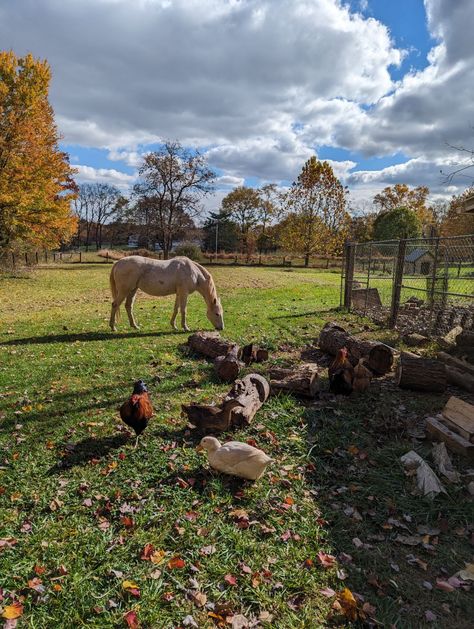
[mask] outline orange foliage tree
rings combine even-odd
[[[454,236],[474,234],[474,213],[470,212],[468,213],[464,211],[464,203],[466,199],[474,195],[474,187],[470,187],[461,194],[456,196],[453,196],[450,202],[448,211],[441,225],[441,232],[443,236]]]
[[[74,171],[70,166],[67,155],[59,149],[59,135],[55,124],[53,111],[48,99],[48,90],[51,77],[50,68],[46,61],[37,60],[30,54],[20,58],[11,52],[0,52],[0,253],[22,245],[42,246],[53,248],[70,239],[76,228],[76,222],[71,209],[71,199],[75,198],[76,188],[73,178]]]

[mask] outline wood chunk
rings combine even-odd
[[[451,450],[469,458],[470,461],[474,461],[474,445],[459,435],[452,431],[444,424],[433,417],[429,417],[426,421],[426,429],[428,433],[434,440],[443,441]]]
[[[259,374],[250,374],[241,380],[236,380],[232,389],[219,405],[204,405],[198,404],[182,405],[182,410],[187,416],[191,424],[195,426],[203,433],[218,432],[247,425],[251,422],[256,413],[270,395],[270,386],[266,379]]]
[[[466,361],[455,357],[445,352],[438,352],[438,358],[444,362],[448,365],[454,367],[459,370],[474,376],[474,365]]]
[[[269,355],[268,350],[258,347],[255,343],[250,343],[242,348],[240,359],[247,365],[249,365],[254,362],[260,363],[268,360]]]
[[[318,368],[316,364],[312,363],[306,363],[290,368],[274,368],[270,370],[270,384],[273,391],[285,390],[309,398],[314,398],[319,389]]]
[[[469,392],[474,393],[474,376],[463,372],[455,367],[447,366],[446,367],[447,378],[449,383],[464,389]]]
[[[429,344],[429,338],[425,336],[421,335],[417,333],[413,333],[407,335],[403,337],[403,341],[410,346],[423,346]]]
[[[358,310],[365,310],[366,306],[369,309],[378,309],[382,308],[382,304],[379,293],[377,288],[354,288],[354,284],[353,286],[351,298],[352,300],[352,307]]]
[[[197,332],[197,333],[190,335],[188,339],[188,346],[194,351],[207,357],[215,359],[219,356],[226,356],[230,350],[235,347],[235,343],[227,341],[221,338],[218,332]]]
[[[442,412],[444,417],[451,422],[454,426],[458,428],[459,433],[468,441],[474,441],[474,406],[457,397],[451,396]]]
[[[333,322],[327,322],[321,332],[319,338],[319,347],[324,351],[335,356],[341,347],[347,347],[349,354],[349,359],[354,366],[361,358],[365,357],[365,365],[374,373],[378,375],[382,375],[390,371],[393,363],[393,350],[385,344],[369,340],[357,338],[351,335],[343,328],[337,325]]]
[[[214,361],[214,368],[219,378],[227,382],[233,382],[238,376],[241,369],[244,365],[239,359],[239,345],[234,345],[225,356],[218,356]]]
[[[397,384],[402,388],[420,391],[437,392],[443,392],[447,385],[446,368],[445,364],[437,360],[424,358],[420,357],[408,352],[402,352],[397,370],[396,379]]]
[[[457,335],[455,341],[457,346],[462,348],[467,347],[474,347],[474,332],[465,330]]]

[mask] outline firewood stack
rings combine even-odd
[[[429,436],[434,440],[443,442],[453,451],[464,456],[468,457],[471,462],[474,461],[474,406],[466,402],[459,398],[452,396],[448,401],[441,414],[434,417],[428,417],[426,421],[426,429]]]

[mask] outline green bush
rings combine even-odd
[[[202,253],[200,247],[192,243],[184,243],[178,246],[177,246],[173,253],[177,256],[184,256],[189,258],[192,260],[198,261],[202,260]]]

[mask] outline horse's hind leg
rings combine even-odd
[[[189,329],[187,325],[186,317],[187,313],[187,304],[188,294],[186,293],[179,293],[179,305],[181,313],[181,322],[183,330],[188,331],[189,331]]]
[[[118,314],[119,308],[125,297],[126,296],[119,296],[119,294],[113,302],[112,302],[110,319],[109,324],[112,330],[112,331],[116,331],[116,322]]]
[[[138,288],[136,288],[129,293],[126,299],[125,305],[131,328],[140,329],[136,322],[134,318],[133,311],[133,306],[136,295]]]

